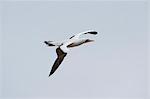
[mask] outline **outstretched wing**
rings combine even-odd
[[[57,58],[54,63],[50,72],[49,76],[51,76],[57,69],[62,62],[64,58],[67,54],[68,53],[65,53],[59,48],[56,49],[57,57]]]
[[[87,34],[91,34],[96,35],[98,33],[96,31],[92,30],[87,30],[89,31],[85,31],[72,36],[71,38],[70,36],[70,39],[74,38],[78,38],[82,35]]]

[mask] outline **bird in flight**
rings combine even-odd
[[[80,38],[81,35],[92,34],[92,35],[96,35],[97,33],[96,31],[92,30],[87,30],[89,31],[82,32],[75,35],[74,35],[68,39],[62,42],[48,41],[44,41],[45,44],[51,47],[52,46],[56,46],[57,48],[56,47],[57,58],[54,63],[50,72],[49,76],[51,76],[57,69],[62,62],[64,58],[67,54],[67,53],[70,49],[70,48],[78,46],[86,43],[92,42],[95,41],[88,38]]]

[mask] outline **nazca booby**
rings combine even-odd
[[[90,34],[96,35],[97,33],[98,32],[91,30],[87,30],[89,31],[82,32],[75,35],[74,35],[65,41],[63,42],[46,41],[43,42],[49,46],[56,46],[57,48],[56,47],[57,58],[54,63],[50,72],[49,76],[51,76],[56,70],[62,62],[64,58],[67,54],[67,53],[69,50],[69,48],[78,46],[85,43],[92,42],[95,40],[91,40],[87,38],[80,38],[81,35]]]

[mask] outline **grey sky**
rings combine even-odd
[[[147,82],[147,56],[148,52],[147,49],[148,45],[147,36],[147,3],[145,2],[94,2],[68,2],[65,1],[61,2],[6,2],[3,4],[2,37],[2,96],[9,98],[29,98],[33,97],[46,98],[85,98],[134,98],[146,98]],[[95,30],[100,33],[96,36],[88,36],[96,40],[94,43],[88,44],[72,49],[68,54],[64,61],[52,77],[48,78],[48,75],[52,65],[56,57],[55,48],[49,48],[42,42],[45,40],[62,40],[71,37],[72,35],[90,29]]]

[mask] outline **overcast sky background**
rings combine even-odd
[[[146,98],[147,92],[147,73],[148,51],[147,16],[147,2],[118,2],[120,1],[112,2],[88,2],[90,1],[82,2],[70,2],[64,1],[62,2],[7,2],[3,3],[2,16],[2,61],[2,98],[36,98],[34,97],[42,98],[70,98],[76,98],[74,99],[83,98],[112,98],[142,98],[140,99]],[[45,40],[61,40],[66,39],[79,32],[85,31],[91,29],[95,30],[100,33],[96,36],[87,36],[95,40],[95,42],[72,49],[68,54],[56,72],[52,76],[48,78],[51,67],[56,58],[55,48],[49,48],[42,42]]]

